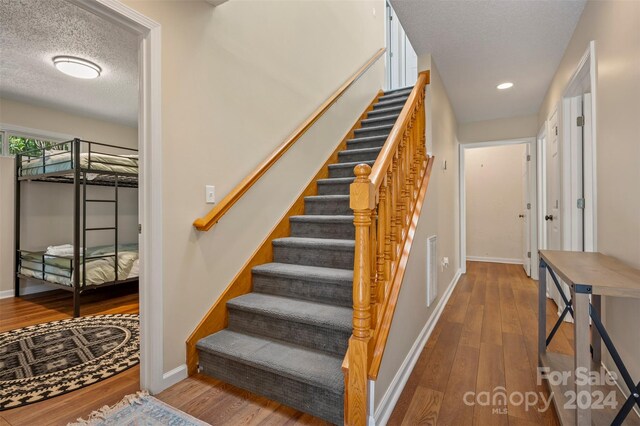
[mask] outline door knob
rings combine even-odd
[[[519,214],[518,216],[519,218],[523,218],[526,216],[523,214]]]
[[[552,221],[553,219],[553,215],[546,215],[545,218],[546,221]]]

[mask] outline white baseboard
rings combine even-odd
[[[518,264],[523,265],[523,259],[503,258],[492,257],[470,256],[466,256],[466,261],[486,262],[493,263],[514,264]]]
[[[30,283],[25,286],[23,285],[20,290],[21,295],[27,295],[39,293],[49,291],[55,290],[58,288],[54,286],[49,286],[45,284],[41,283]],[[6,290],[0,291],[0,299],[9,298],[14,297],[14,290],[12,289],[10,290]]]
[[[171,386],[187,378],[188,374],[187,365],[183,364],[163,374],[162,381],[163,381],[161,389],[166,389]]]
[[[459,269],[435,308],[431,316],[425,325],[412,346],[384,395],[377,410],[375,410],[375,415],[369,419],[369,426],[381,425],[385,425],[388,421],[396,404],[425,345],[440,317],[446,305],[462,274],[462,270]]]

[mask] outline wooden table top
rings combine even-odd
[[[614,296],[640,298],[640,270],[633,268],[614,258],[600,253],[590,252],[540,250],[540,256],[565,283],[571,286],[578,285],[587,285],[592,287],[592,294]]]

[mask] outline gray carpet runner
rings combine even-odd
[[[355,178],[353,170],[358,163],[373,165],[411,90],[406,88],[387,92],[380,98],[355,132],[355,137],[347,141],[347,149],[338,153],[338,162],[329,166],[329,178],[317,180],[317,196],[305,197],[305,215],[290,217],[291,236],[273,240],[274,261],[252,269],[253,292],[228,301],[229,322],[227,328],[200,340],[197,345],[201,369],[203,373],[336,424],[343,424],[344,400],[344,379],[341,366],[352,330],[352,290],[355,234],[352,211],[349,207],[349,187]]]

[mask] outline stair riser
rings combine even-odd
[[[379,109],[395,107],[402,106],[404,105],[407,99],[403,97],[397,99],[381,102],[378,103],[374,105],[373,109],[374,111]]]
[[[318,183],[317,187],[318,189],[318,195],[349,195],[350,183],[333,183],[329,184],[325,183]]]
[[[319,238],[344,239],[355,239],[355,228],[352,222],[346,223],[298,222],[292,221],[290,222],[291,230],[291,236],[296,237]]]
[[[381,102],[395,99],[403,97],[405,98],[409,96],[411,92],[411,90],[407,91],[404,91],[387,95],[381,96],[383,97],[378,98],[378,102]]]
[[[370,122],[363,122],[361,128],[365,128],[373,126],[383,125],[394,124],[397,120],[398,115],[396,115],[389,118],[387,118]],[[370,117],[373,118],[377,118],[375,117]]]
[[[352,283],[336,283],[312,281],[296,278],[288,278],[263,275],[254,273],[252,277],[253,291],[261,293],[301,299],[340,306],[348,307],[352,307]]]
[[[398,105],[393,107],[393,109],[389,110],[385,110],[385,108],[380,108],[377,110],[373,110],[367,113],[367,118],[375,118],[392,114],[399,115],[401,111],[403,105]],[[391,107],[386,107],[389,108]]]
[[[267,371],[203,351],[199,351],[199,362],[203,373],[210,376],[246,390],[263,396],[338,425],[343,425],[344,395],[329,391],[326,389],[301,382]]]
[[[364,127],[366,128],[361,128],[356,130],[355,132],[355,136],[358,137],[381,136],[389,134],[391,129],[389,128],[384,128],[380,129],[373,127]]]
[[[314,215],[346,215],[353,214],[353,212],[349,206],[349,199],[345,200],[315,200],[313,201],[305,200],[305,214]]]
[[[353,269],[354,265],[354,254],[353,250],[334,250],[315,247],[285,246],[274,246],[274,261],[280,263],[297,264],[302,265],[326,267],[342,269]]]
[[[347,141],[347,150],[357,149],[374,148],[381,148],[386,141],[386,137],[385,139],[374,140],[370,141],[359,141],[355,142]]]
[[[295,318],[276,318],[257,312],[238,310],[229,306],[229,329],[233,331],[255,334],[272,338],[339,356],[345,356],[348,340],[351,334],[351,330],[340,331],[335,329],[297,322]]]
[[[355,177],[353,167],[347,167],[349,168],[343,167],[345,168],[330,168],[329,171],[329,178],[334,178]]]
[[[363,152],[355,152],[348,150],[339,152],[339,163],[362,161],[375,161],[379,155],[379,151]]]

